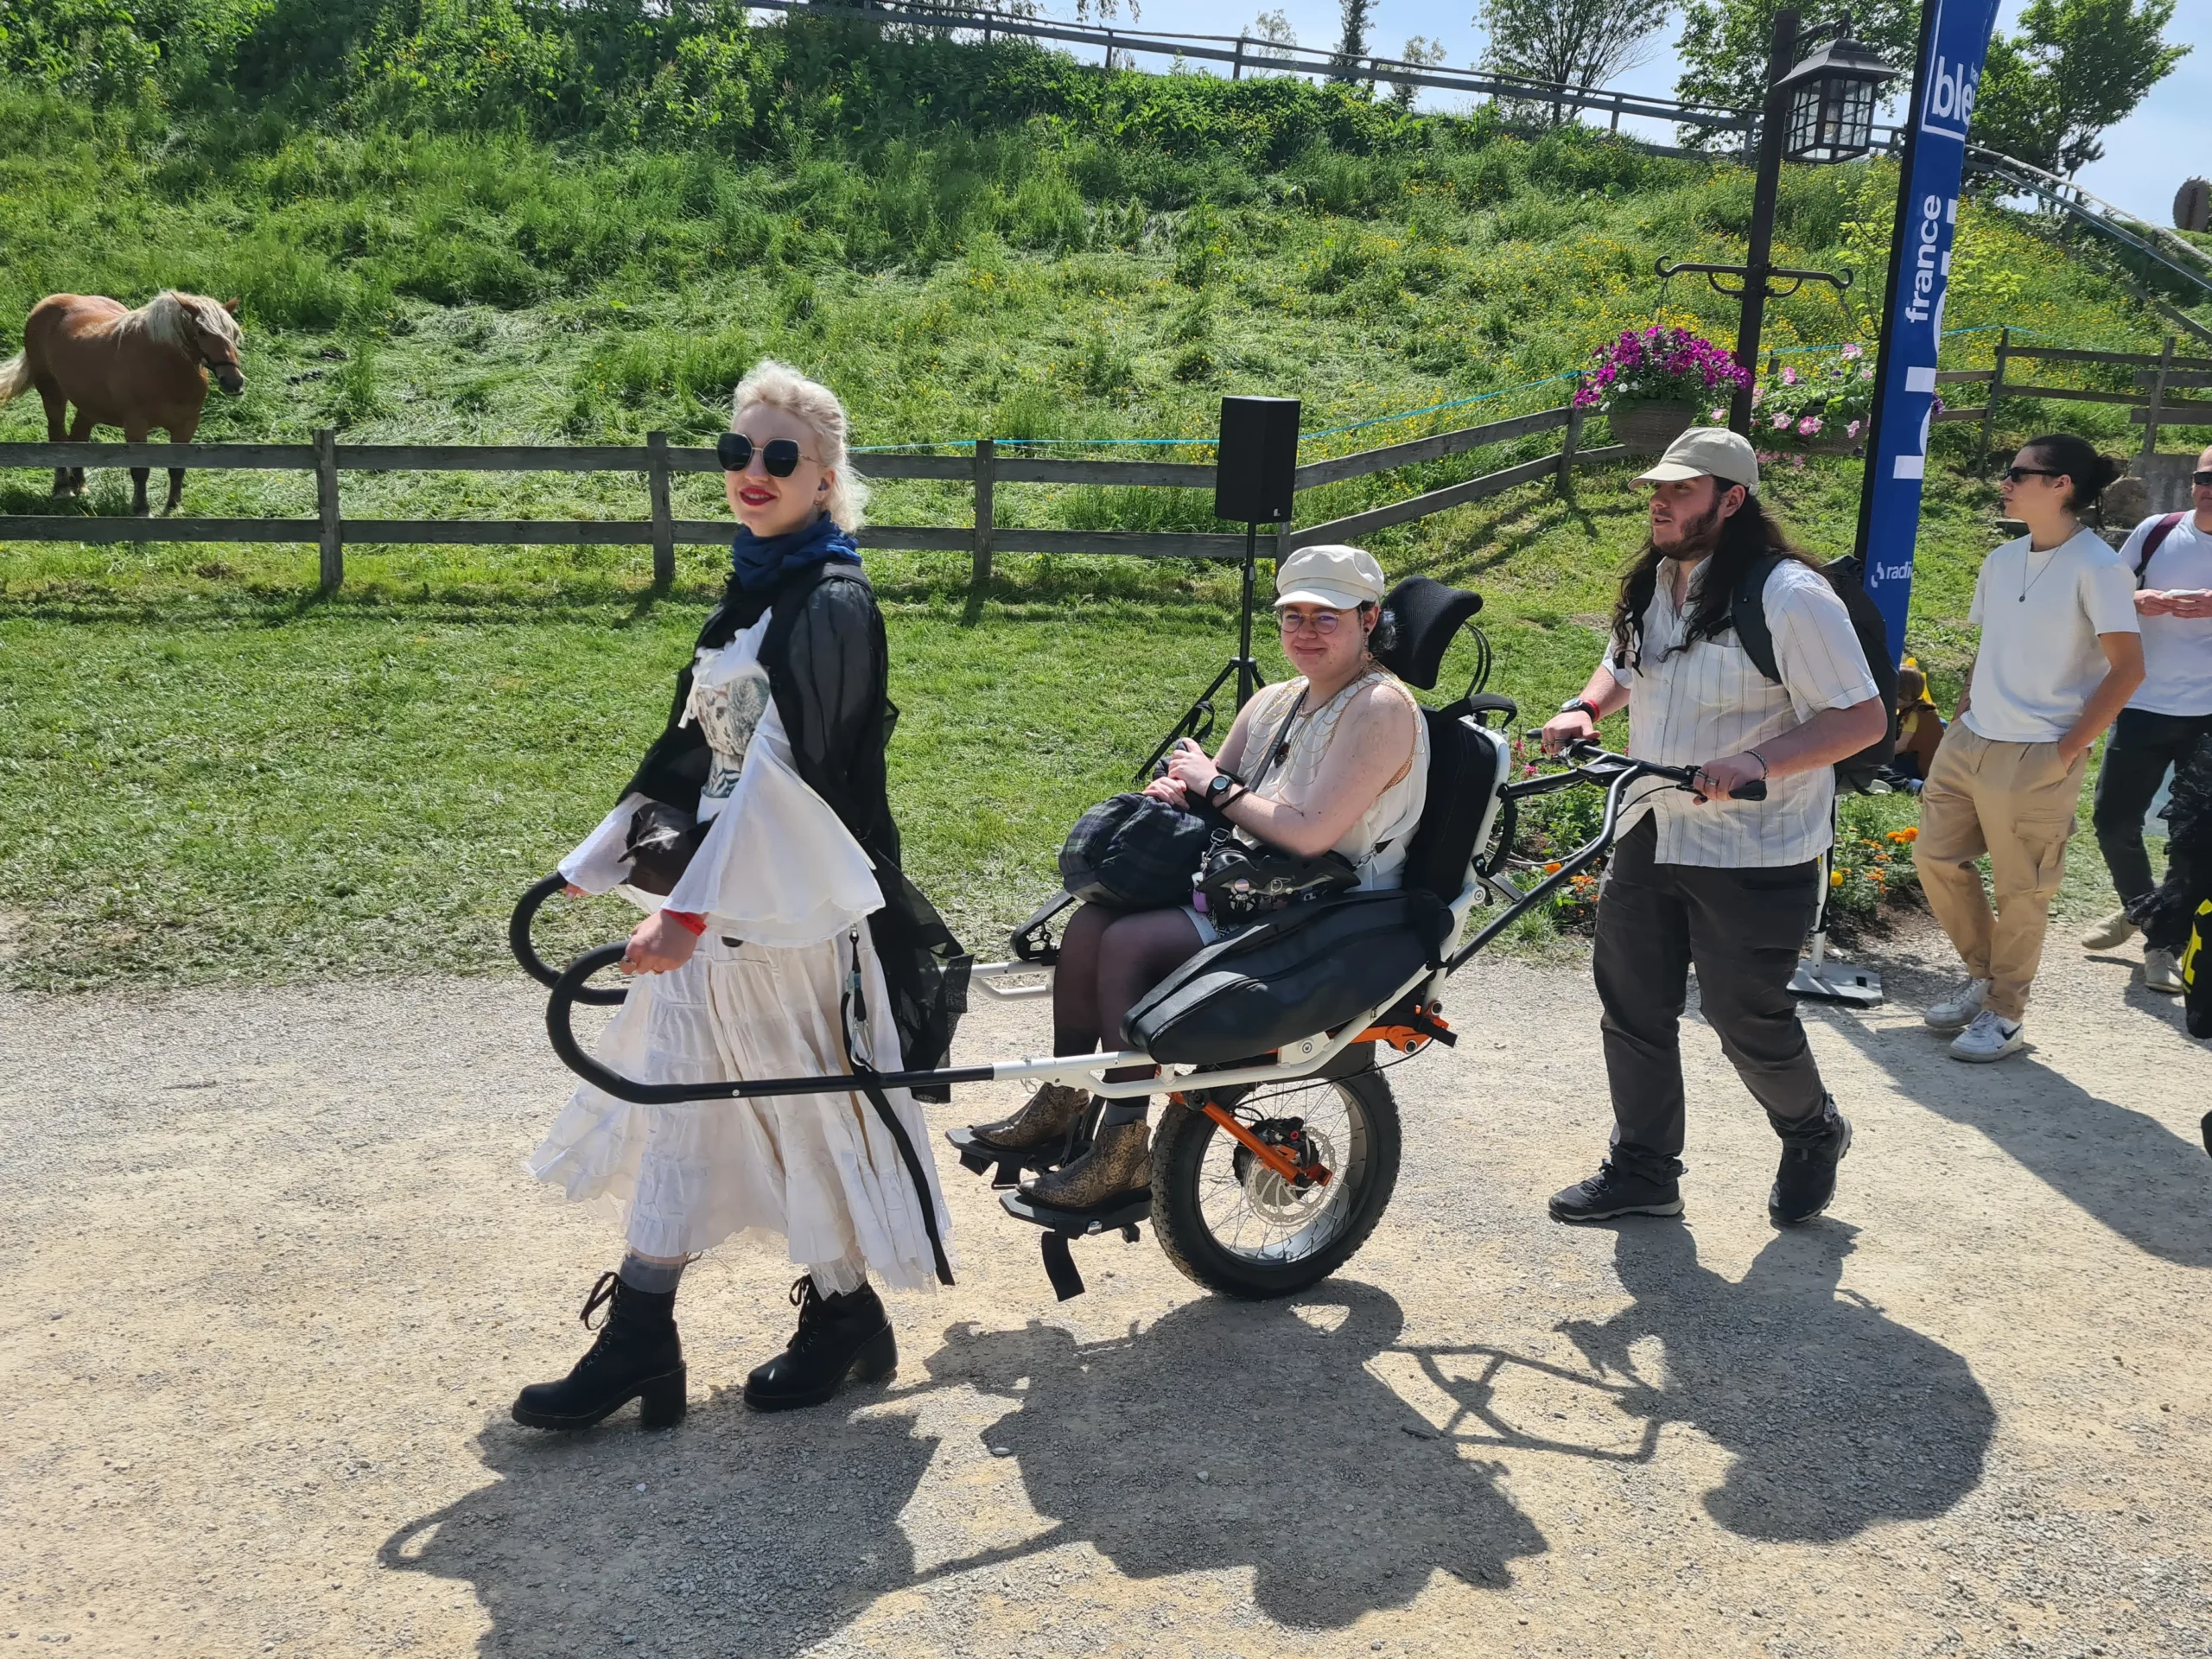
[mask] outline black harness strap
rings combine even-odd
[[[938,1227],[932,1193],[916,1148],[877,1080],[878,1073],[852,1052],[852,1020],[856,1015],[864,1025],[868,1017],[861,985],[861,962],[857,927],[848,935],[854,957],[848,988],[841,1000],[841,1033],[851,1075],[878,1115],[894,1141],[913,1187],[939,1281],[949,1287],[955,1283]]]
[[[1040,1244],[1043,1264],[1058,1300],[1064,1302],[1085,1294],[1085,1285],[1072,1259],[1068,1235],[1055,1230],[1047,1230],[1043,1235]]]

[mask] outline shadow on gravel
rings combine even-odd
[[[1759,1541],[1834,1543],[1881,1522],[1931,1518],[1948,1511],[1979,1484],[1994,1426],[1994,1408],[1962,1358],[1839,1286],[1856,1230],[1829,1219],[1776,1235],[1738,1283],[1700,1265],[1691,1229],[1677,1221],[1637,1221],[1617,1228],[1615,1268],[1634,1305],[1604,1323],[1573,1321],[1561,1326],[1617,1395],[1619,1408],[1653,1425],[1688,1423],[1726,1449],[1735,1459],[1722,1485],[1705,1496],[1706,1510],[1727,1530]],[[1665,1381],[1642,1376],[1629,1351],[1643,1338],[1657,1338],[1665,1351]]]
[[[1821,1011],[1823,1023],[1893,1079],[1903,1096],[1924,1109],[1982,1134],[2026,1169],[2113,1232],[2161,1261],[2194,1267],[2212,1267],[2212,1171],[2204,1149],[2145,1114],[2090,1092],[2030,1052],[1994,1065],[1970,1065],[1950,1058],[1939,1035],[1914,1027],[1872,1029],[1845,1012]],[[1899,971],[1883,963],[1892,1000],[1916,1007],[1955,986],[1955,980]],[[2142,1015],[2178,1024],[2174,1001],[2137,986],[2131,987],[2126,1001]],[[2113,1043],[2127,1042],[2122,1015],[2115,1009]],[[2178,1092],[2191,1087],[2191,1078],[2176,1074],[2171,1086]]]
[[[1373,1287],[1332,1280],[1291,1304],[1195,1300],[1125,1339],[1080,1344],[1065,1331],[1040,1325],[994,1333],[957,1328],[929,1362],[933,1379],[993,1393],[1019,1394],[1021,1405],[984,1431],[984,1441],[1016,1459],[1031,1505],[1058,1525],[1020,1553],[1087,1541],[1132,1580],[1250,1567],[1257,1608],[1284,1627],[1341,1629],[1370,1611],[1408,1605],[1439,1568],[1471,1585],[1505,1585],[1511,1560],[1543,1551],[1546,1541],[1497,1486],[1497,1466],[1467,1459],[1367,1367],[1397,1340],[1404,1319],[1397,1302]],[[982,1564],[982,1559],[946,1563],[940,1574]]]
[[[1294,1306],[1197,1300],[1128,1338],[1086,1344],[1040,1323],[1008,1332],[956,1325],[927,1359],[924,1391],[855,1390],[833,1408],[762,1420],[725,1395],[695,1407],[680,1430],[646,1434],[628,1412],[587,1435],[548,1436],[493,1421],[476,1444],[493,1483],[397,1530],[379,1552],[382,1566],[470,1582],[493,1624],[480,1655],[721,1655],[788,1659],[842,1630],[882,1595],[1088,1541],[1131,1580],[1249,1567],[1260,1610],[1293,1629],[1338,1629],[1375,1608],[1407,1606],[1439,1567],[1472,1585],[1505,1585],[1510,1560],[1544,1550],[1544,1538],[1497,1488],[1495,1465],[1467,1460],[1366,1367],[1398,1338],[1403,1318],[1395,1300],[1363,1284],[1328,1282]],[[901,1404],[928,1389],[957,1387],[1020,1402],[980,1437],[1015,1459],[1030,1502],[1051,1526],[1039,1536],[916,1571],[913,1545],[899,1522],[938,1449]]]

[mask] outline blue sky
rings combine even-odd
[[[2171,40],[2200,44],[2129,118],[2105,134],[2106,157],[2079,175],[2082,186],[2155,224],[2169,225],[2173,194],[2190,175],[2212,176],[2212,0],[2181,0],[2166,35]],[[1232,35],[1249,28],[1257,13],[1281,6],[1303,45],[1325,48],[1334,42],[1340,24],[1333,0],[1151,0],[1135,26],[1157,30]],[[1467,0],[1379,0],[1372,38],[1374,51],[1394,54],[1408,36],[1419,35],[1444,43],[1452,66],[1468,67],[1479,54],[1483,42]],[[1655,39],[1659,48],[1649,63],[1621,78],[1622,89],[1670,94],[1678,69],[1670,48],[1678,24],[1671,24]],[[2024,0],[2004,0],[2003,22],[2009,28]],[[1054,16],[1073,14],[1069,0],[1046,6]]]

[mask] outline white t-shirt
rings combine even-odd
[[[2168,715],[2195,716],[2212,715],[2212,619],[2145,615],[2139,617],[2147,677],[2128,707]],[[2139,586],[2158,591],[2212,588],[2212,535],[2197,527],[2195,514],[2189,514],[2174,527],[2152,556]],[[2120,551],[2120,561],[2126,572],[2136,570],[2145,538],[2164,514],[2139,524]]]
[[[1968,619],[1981,630],[1967,710],[1961,717],[1971,732],[1990,741],[2056,743],[2070,729],[2110,667],[2097,638],[2099,634],[2142,632],[2133,606],[2133,582],[2120,555],[2086,527],[2057,548],[2033,552],[2025,535],[1993,551],[1980,572]]]

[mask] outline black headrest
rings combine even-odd
[[[1382,610],[1395,621],[1395,640],[1389,649],[1376,652],[1377,660],[1408,684],[1421,690],[1434,689],[1446,651],[1458,631],[1483,607],[1479,594],[1450,587],[1418,574],[1403,578],[1385,598]]]

